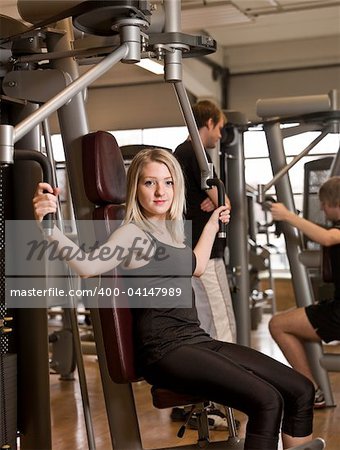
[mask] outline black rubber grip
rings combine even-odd
[[[225,205],[225,188],[223,182],[218,178],[207,179],[207,185],[210,186],[215,186],[217,187],[218,197],[218,206],[222,206]],[[226,224],[220,221],[219,226],[219,228],[218,237],[222,238],[226,238]]]
[[[29,150],[15,149],[14,152],[14,160],[25,160],[30,161],[28,160],[36,161],[40,166],[42,170],[43,176],[43,181],[48,183],[52,186],[53,180],[52,173],[52,169],[49,161],[47,157],[42,154],[41,152],[33,150]],[[50,213],[43,218],[42,226],[46,234],[52,233],[54,222],[54,214]]]

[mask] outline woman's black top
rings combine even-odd
[[[189,247],[179,248],[165,244],[151,237],[155,250],[154,254],[146,265],[140,268],[125,270],[120,267],[120,276],[124,281],[125,290],[128,294],[129,302],[135,322],[134,328],[137,366],[142,367],[156,362],[166,354],[182,345],[201,343],[212,339],[200,326],[195,305],[194,296],[191,284],[191,277],[196,264],[195,256]]]

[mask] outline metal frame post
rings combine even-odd
[[[237,332],[237,343],[244,345],[250,346],[250,330],[251,326],[249,306],[249,297],[250,291],[248,266],[249,268],[248,243],[248,220],[246,198],[246,191],[243,143],[243,134],[237,127],[233,127],[234,139],[228,146],[228,159],[226,159],[228,181],[228,193],[232,206],[232,210],[231,219],[228,228],[228,246],[230,250],[230,261],[229,265],[232,271],[235,281],[236,291],[232,293],[233,305],[236,318]]]

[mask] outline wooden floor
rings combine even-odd
[[[83,450],[88,449],[79,386],[77,381],[60,381],[57,375],[51,375],[51,393],[53,428],[53,450]],[[168,410],[159,411],[152,407],[151,402],[149,388],[144,382],[135,383],[134,390],[137,406],[144,449],[157,448],[187,444],[196,442],[196,432],[188,429],[183,440],[176,437],[179,425],[170,421]],[[108,450],[112,449],[101,386],[101,381],[96,357],[87,355],[85,359],[86,370],[97,450]],[[315,436],[322,436],[326,441],[328,450],[340,450],[340,372],[330,375],[335,400],[339,407],[315,411],[314,427]],[[282,355],[268,334],[267,319],[265,315],[258,329],[252,333],[252,346],[284,362]],[[216,431],[211,433],[211,439],[221,441],[227,436],[226,432]],[[236,416],[241,422],[240,436],[243,436],[246,420],[245,416],[236,411]],[[331,347],[329,351],[340,352],[340,345]],[[224,448],[221,442],[221,450]]]

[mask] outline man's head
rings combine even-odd
[[[208,100],[203,100],[195,104],[192,109],[193,113],[203,144],[205,148],[214,148],[221,137],[222,130],[226,122],[226,119],[222,111],[212,102]]]
[[[332,221],[340,221],[340,176],[335,176],[330,178],[320,187],[319,194],[319,198],[321,205],[321,209],[324,211],[327,218]]]

